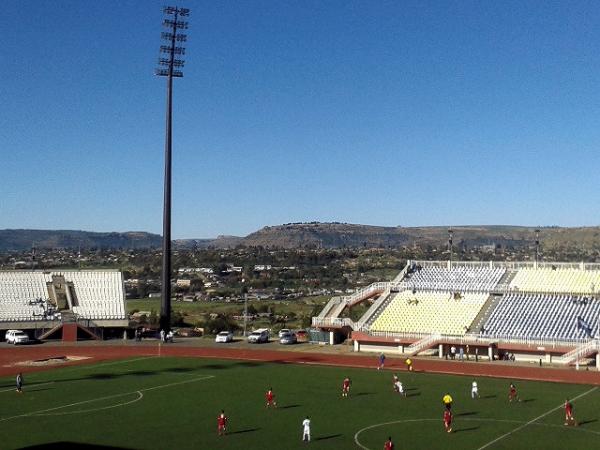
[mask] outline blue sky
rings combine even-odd
[[[221,234],[244,235],[266,225],[315,220],[398,226],[481,224],[559,225],[600,225],[600,8],[596,2],[342,1],[257,1],[188,2],[180,5],[191,8],[184,79],[174,81],[173,236],[178,238],[211,237]],[[163,1],[23,1],[5,0],[0,22],[3,34],[0,94],[0,228],[34,228],[161,232],[165,80],[152,75],[159,53]]]

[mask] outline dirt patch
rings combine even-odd
[[[11,365],[4,367],[17,366],[39,367],[52,366],[59,365],[89,359],[91,358],[87,356],[54,356],[46,358],[34,360],[20,361],[16,362]]]

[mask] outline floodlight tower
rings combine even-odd
[[[154,73],[159,76],[167,77],[166,131],[165,146],[164,186],[162,262],[160,328],[166,332],[170,330],[171,308],[171,175],[172,149],[172,98],[173,78],[183,77],[182,69],[185,61],[180,56],[185,54],[185,48],[180,44],[187,41],[187,35],[177,31],[187,28],[189,23],[178,18],[189,16],[189,9],[168,6],[163,9],[165,16],[163,24],[169,31],[161,33],[161,39],[166,40],[166,45],[161,45],[160,52],[167,55],[159,59],[159,66]]]

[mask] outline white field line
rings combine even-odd
[[[65,408],[105,400],[149,391],[179,385],[186,384],[207,379],[214,378],[214,375],[206,375],[194,379],[171,383],[132,391],[124,393],[101,397],[68,404],[42,410],[35,411],[28,413],[2,418],[0,418],[0,422],[8,421],[17,418],[33,416]]]
[[[54,381],[50,381],[50,382],[39,383],[35,384],[27,385],[27,389],[41,386],[53,384],[55,383]],[[15,388],[7,388],[9,389],[1,390],[0,389],[0,393],[7,392],[15,391],[17,389]]]
[[[104,363],[84,365],[73,365],[65,367],[65,369],[69,368],[78,369],[92,369],[96,368],[128,363],[131,362],[135,362],[143,360],[152,359],[157,358],[157,356],[146,356],[144,357],[135,358],[113,361]]]
[[[356,432],[354,436],[354,440],[357,446],[358,446],[364,450],[370,450],[369,448],[363,445],[359,442],[358,437],[361,433],[370,429],[398,423],[424,422],[427,421],[437,421],[440,419],[408,419],[406,420],[399,420],[381,423],[380,423],[365,427]]]
[[[519,431],[523,429],[537,421],[562,408],[564,404],[561,404],[540,415],[520,426],[510,431],[487,443],[477,449],[478,450],[482,450]],[[574,401],[585,396],[598,389],[598,387],[594,387],[570,400]]]
[[[129,401],[118,403],[117,404],[104,407],[95,408],[83,410],[79,410],[63,412],[53,413],[54,412],[46,413],[38,413],[34,416],[57,416],[64,415],[77,414],[91,412],[96,412],[115,408],[125,406],[130,404],[135,403],[143,399],[143,392],[137,391],[138,396],[134,399]]]
[[[370,450],[369,448],[361,444],[358,438],[363,431],[388,425],[405,423],[426,422],[436,422],[442,419],[422,418],[420,419],[407,419],[381,423],[372,425],[361,429],[355,434],[354,439],[356,445],[364,450]],[[591,433],[596,435],[600,435],[600,431],[596,431],[583,428],[566,427],[563,425],[540,423],[533,423],[530,425],[557,428],[577,432]],[[483,418],[461,418],[460,422],[466,421],[479,422],[509,423],[516,424],[524,424],[523,421],[505,419]]]

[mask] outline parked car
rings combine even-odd
[[[265,343],[269,341],[269,330],[267,329],[258,329],[254,331],[248,336],[248,342],[251,343]]]
[[[225,343],[232,342],[233,340],[233,333],[229,331],[222,331],[217,334],[215,340],[216,343]]]
[[[5,338],[7,343],[16,345],[19,344],[24,344],[29,342],[29,338],[27,334],[22,331],[18,330],[8,330],[6,333]]]
[[[279,340],[280,344],[287,345],[296,344],[297,342],[297,338],[295,333],[291,332],[281,335]]]
[[[296,334],[295,332],[298,341],[305,342],[309,340],[309,337],[307,331],[303,329],[296,331]]]
[[[278,336],[280,338],[285,335],[291,333],[291,330],[284,328],[279,331]]]

